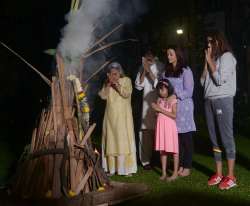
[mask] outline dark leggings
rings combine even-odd
[[[179,161],[180,167],[187,168],[191,168],[192,166],[192,159],[193,147],[192,132],[189,132],[185,133],[180,133],[178,134],[179,140],[179,156],[180,160]]]

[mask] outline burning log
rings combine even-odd
[[[78,195],[82,195],[82,200],[88,205],[93,205],[100,204],[99,198],[103,203],[111,202],[113,198],[117,203],[117,197],[124,199],[121,194],[127,195],[124,190],[130,191],[132,189],[122,186],[118,193],[113,189],[116,185],[111,185],[109,180],[100,164],[100,155],[98,151],[93,148],[91,141],[91,135],[95,128],[96,124],[89,125],[89,107],[86,95],[86,87],[82,87],[79,78],[73,75],[65,76],[63,59],[57,54],[57,75],[53,77],[51,82],[39,74],[51,87],[51,101],[49,106],[42,111],[39,123],[33,132],[30,146],[24,153],[19,162],[17,172],[12,185],[12,193],[25,198],[60,198],[64,196],[70,198]],[[102,45],[103,41],[114,32],[121,28],[121,24],[104,36],[80,57],[80,64],[82,68],[86,58],[98,52],[117,44],[132,40],[118,41],[108,44]],[[94,73],[84,82],[87,84],[89,80],[111,62],[107,61]],[[76,10],[79,6],[80,0],[72,0],[72,10]],[[99,192],[97,200],[91,194],[96,195]],[[105,190],[106,194],[102,191]]]
[[[52,77],[51,90],[52,97],[49,107],[43,110],[41,114],[38,126],[34,129],[30,147],[24,158],[20,161],[12,190],[14,194],[27,198],[41,198],[45,197],[50,198],[59,198],[63,196],[72,197],[81,194],[85,194],[92,191],[96,191],[106,185],[109,185],[109,181],[100,164],[100,156],[98,152],[93,149],[90,137],[96,125],[89,126],[89,109],[85,93],[81,86],[79,79],[77,77],[66,78],[64,74],[64,64],[60,56],[57,56],[58,68],[58,76]]]

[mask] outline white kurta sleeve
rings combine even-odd
[[[138,72],[136,77],[135,84],[135,88],[138,90],[143,90],[145,85],[145,77],[143,82],[139,82],[142,80],[140,80],[141,72]]]

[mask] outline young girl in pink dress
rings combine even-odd
[[[176,116],[176,110],[177,102],[175,94],[173,96],[174,90],[168,79],[163,79],[158,82],[156,89],[157,88],[159,99],[158,97],[157,103],[152,103],[152,107],[157,113],[157,120],[155,132],[155,150],[160,152],[162,168],[162,175],[160,178],[161,180],[174,181],[178,176],[179,157],[178,134],[175,120]],[[167,156],[172,154],[174,161],[174,167],[172,176],[168,177],[166,173],[167,165]]]

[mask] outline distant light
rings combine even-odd
[[[182,29],[178,29],[177,28],[176,33],[179,35],[183,34],[183,30]]]

